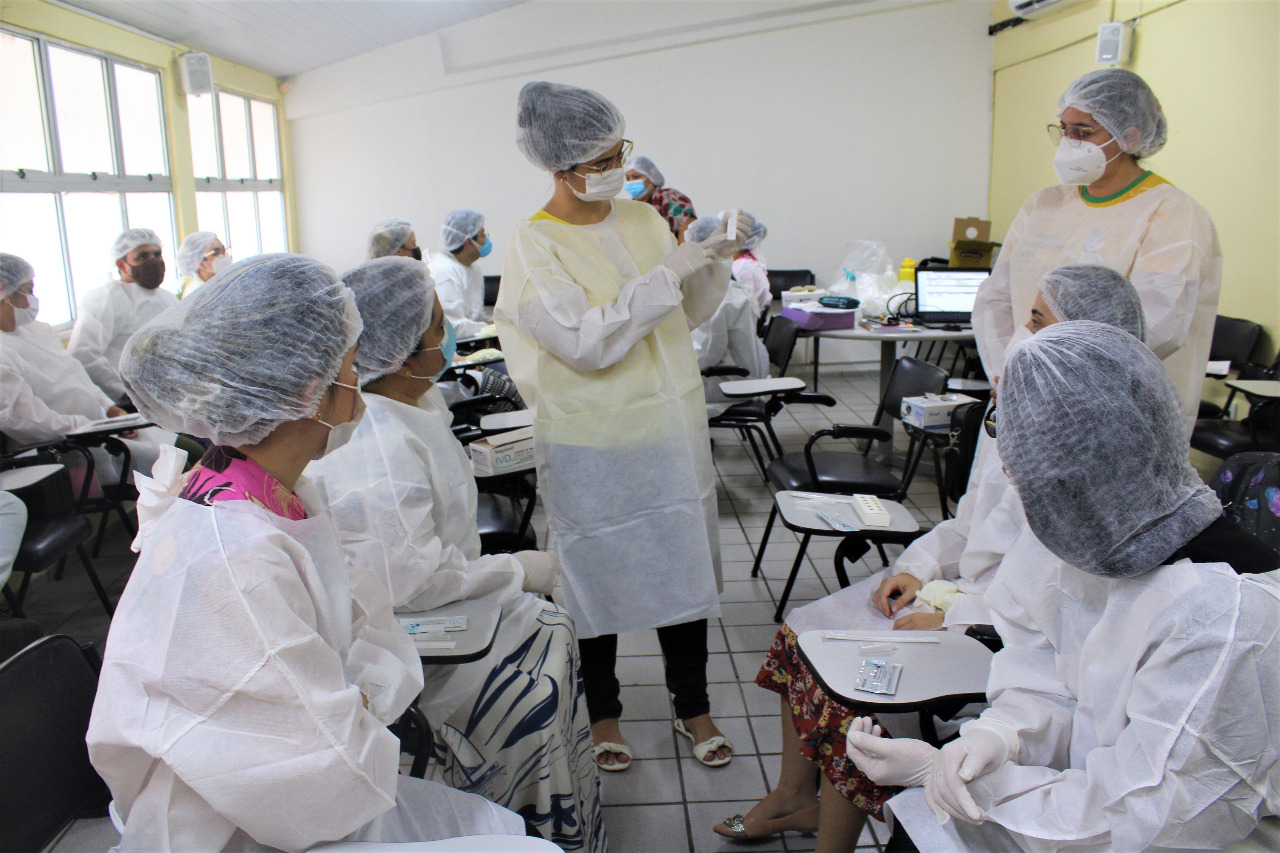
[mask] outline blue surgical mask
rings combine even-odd
[[[410,373],[406,376],[415,379],[430,379],[433,383],[437,383],[443,375],[451,366],[457,350],[456,330],[446,317],[445,322],[445,334],[439,346],[424,348],[418,352],[428,352],[434,350],[439,350],[444,358],[443,366],[437,373],[431,376],[423,376]]]
[[[645,194],[645,183],[643,179],[627,181],[624,186],[625,190],[630,197],[634,199],[638,199]]]
[[[478,245],[479,253],[479,257],[482,258],[486,257],[491,253],[493,246],[492,240],[487,237],[484,245]]]

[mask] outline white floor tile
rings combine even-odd
[[[690,850],[685,810],[681,805],[658,805],[654,806],[617,806],[604,808],[604,819],[610,850],[616,853],[651,851],[666,853],[685,853]]]

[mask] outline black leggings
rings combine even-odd
[[[667,688],[673,695],[676,715],[679,719],[688,719],[710,713],[710,705],[707,690],[706,668],[708,659],[707,642],[708,620],[701,620],[658,628],[657,633],[662,650]],[[620,698],[620,686],[615,673],[617,638],[617,634],[579,640],[582,669],[590,723],[621,717],[623,707]]]

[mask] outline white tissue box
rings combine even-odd
[[[979,401],[966,395],[954,393],[947,393],[901,398],[901,419],[904,424],[931,431],[944,431],[950,429],[950,420],[953,409],[962,404]]]
[[[828,294],[826,290],[820,288],[814,291],[782,291],[781,298],[782,307],[788,307],[794,304],[804,302],[816,302],[821,297]]]
[[[469,446],[474,473],[478,476],[491,476],[529,468],[534,464],[535,454],[534,448],[533,427],[530,426],[483,438],[472,442]]]

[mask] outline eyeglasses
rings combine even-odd
[[[985,431],[988,436],[993,439],[997,439],[997,417],[996,415],[997,407],[994,402],[984,416],[983,425]]]
[[[633,149],[632,141],[623,139],[621,148],[616,155],[588,164],[579,164],[570,171],[592,173],[599,174],[619,168],[629,160]]]
[[[212,249],[204,254],[203,258],[210,259],[224,255],[230,252],[230,246],[223,246],[221,247]]]
[[[1102,129],[1085,124],[1073,124],[1069,125],[1057,124],[1049,124],[1045,127],[1054,146],[1059,145],[1062,139],[1066,138],[1077,142],[1086,140],[1098,133]]]

